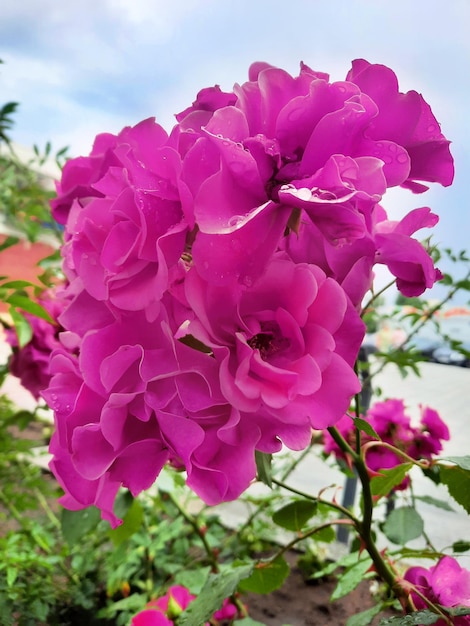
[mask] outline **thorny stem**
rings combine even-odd
[[[332,502],[319,497],[312,496],[285,483],[274,478],[272,478],[272,482],[281,487],[291,492],[301,496],[307,499],[318,503],[323,504],[340,512],[351,520],[355,525],[357,521],[358,522],[357,518],[345,507],[335,502]],[[335,519],[334,524],[338,523]]]
[[[364,459],[364,451],[360,454],[356,453],[340,434],[336,428],[330,427],[328,430],[335,441],[343,452],[350,454],[358,476],[362,486],[363,510],[363,519],[361,520],[354,518],[356,530],[374,564],[375,569],[380,578],[385,582],[390,589],[408,611],[412,611],[413,607],[409,596],[400,584],[392,570],[379,551],[372,536],[373,500],[370,483],[370,479]]]
[[[196,519],[186,510],[172,493],[167,494],[182,516],[191,526],[201,541],[211,564],[213,572],[218,573],[220,570],[217,560],[213,551],[208,542],[204,532],[200,527]]]
[[[191,526],[201,541],[211,564],[212,570],[215,573],[220,573],[220,568],[214,552],[208,542],[204,532],[200,527],[196,519],[186,510],[172,493],[167,494],[182,516]],[[243,604],[234,593],[230,597],[231,602],[235,605],[239,613],[243,616],[247,615],[246,610]]]
[[[411,457],[403,451],[389,443],[382,441],[371,441],[364,444],[363,448],[364,456],[369,448],[376,447],[381,447],[386,448],[390,450],[395,454],[405,459],[409,462],[423,469],[429,469],[430,464],[427,460],[420,461]]]
[[[387,284],[377,292],[373,294],[369,301],[366,303],[361,312],[363,315],[367,310],[374,302],[377,298],[378,298],[386,291],[395,284],[396,280],[397,279],[393,279]]]
[[[309,530],[304,533],[301,533],[290,542],[284,546],[283,545],[270,561],[273,561],[295,547],[296,544],[319,532],[325,528],[338,525],[355,525],[354,521],[350,519],[341,519],[327,522]]]

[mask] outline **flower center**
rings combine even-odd
[[[277,323],[273,321],[259,323],[262,331],[251,337],[247,342],[250,347],[254,350],[258,350],[262,359],[265,360],[287,349],[290,345],[290,340],[287,338],[282,336],[280,329]]]

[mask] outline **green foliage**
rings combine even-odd
[[[382,608],[380,604],[378,604],[372,607],[349,618],[347,622],[346,621],[346,626],[368,626],[376,615],[377,615],[381,612]]]
[[[286,561],[281,555],[274,559],[267,561],[262,561],[256,564],[250,576],[241,581],[240,586],[240,590],[249,591],[261,594],[267,594],[281,587],[289,573],[290,569]]]
[[[465,509],[467,513],[470,513],[470,471],[458,466],[452,467],[440,467],[440,476],[441,480],[446,486],[451,496]]]
[[[387,619],[384,619],[379,622],[379,626],[426,626],[434,624],[438,621],[439,617],[437,614],[428,610],[424,610],[403,616],[392,617]]]
[[[307,500],[297,500],[290,503],[274,513],[272,518],[274,523],[282,527],[292,531],[299,531],[303,529],[308,521],[315,515],[318,509],[318,504],[315,502]]]
[[[15,102],[8,102],[0,108],[0,142],[2,141],[10,145],[11,139],[10,141],[9,133],[12,128],[14,124],[13,115],[17,110],[19,103]]]
[[[355,562],[344,570],[339,578],[337,585],[331,597],[332,601],[345,596],[355,589],[364,579],[372,577],[376,574],[369,571],[372,564],[371,558],[364,558]]]
[[[261,452],[257,450],[255,452],[255,458],[257,470],[257,475],[258,479],[271,488],[272,486],[272,455]]]
[[[404,545],[408,542],[421,536],[424,529],[424,523],[422,518],[414,507],[400,507],[392,511],[388,516],[383,527],[383,532],[389,540],[396,544]]]
[[[356,428],[363,432],[373,439],[380,441],[380,437],[379,436],[369,422],[361,418],[357,417],[353,420]]]
[[[38,174],[31,169],[31,164],[25,165],[19,161],[15,155],[12,153],[8,156],[0,156],[0,211],[5,222],[9,227],[32,242],[36,241],[47,233],[60,242],[62,238],[60,228],[52,217],[49,202],[54,196],[53,192],[45,188]]]
[[[412,468],[412,463],[404,463],[394,467],[394,468],[381,470],[379,476],[374,476],[371,481],[370,485],[372,494],[377,497],[389,495],[393,489],[403,481],[408,472]]]
[[[232,595],[235,591],[239,583],[248,577],[253,569],[253,564],[233,564],[218,573],[209,575],[199,595],[178,618],[178,626],[199,626],[211,618],[215,611],[221,608],[224,599]]]

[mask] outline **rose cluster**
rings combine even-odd
[[[114,525],[113,500],[121,484],[136,494],[152,485],[166,461],[186,468],[188,484],[209,504],[235,499],[256,475],[254,452],[275,453],[283,444],[296,451],[307,447],[313,430],[336,424],[361,386],[353,370],[365,329],[357,310],[373,279],[373,264],[387,264],[402,294],[416,297],[441,277],[425,248],[412,235],[419,229],[435,225],[437,218],[427,207],[416,208],[399,222],[389,220],[381,202],[387,188],[398,185],[419,193],[425,190],[424,180],[450,185],[454,168],[448,143],[426,101],[416,92],[401,93],[392,70],[357,59],[344,80],[336,82],[302,64],[298,77],[261,62],[251,66],[248,81],[227,93],[216,87],[201,90],[192,106],[176,116],[177,122],[169,135],[150,118],[115,135],[98,135],[90,155],[67,162],[52,205],[55,218],[65,227],[63,261],[69,304],[59,320],[65,329],[63,349],[56,352],[51,363],[53,378],[45,397],[55,414],[56,430],[51,443],[52,469],[66,492],[62,504],[73,509],[95,504]],[[78,357],[70,353],[66,345],[76,346]]]
[[[173,626],[175,620],[189,605],[194,600],[196,596],[190,593],[188,589],[180,585],[175,585],[170,588],[166,594],[159,599],[150,601],[146,606],[147,607],[132,618],[131,626]],[[211,624],[216,624],[224,620],[232,620],[237,614],[237,608],[227,599],[225,599],[221,608],[215,612],[211,620]],[[207,622],[206,626],[210,626]]]
[[[435,565],[428,569],[416,566],[409,568],[405,574],[405,580],[412,585],[411,596],[415,605],[418,610],[427,608],[426,600],[446,608],[465,607],[470,608],[470,572],[459,565],[458,561],[451,557],[445,556]],[[470,626],[470,615],[453,616],[452,623],[456,626]],[[442,619],[435,622],[436,626],[444,626],[446,622]]]
[[[430,459],[442,451],[442,441],[449,440],[450,436],[449,430],[437,412],[432,408],[420,406],[420,421],[419,426],[414,426],[410,417],[406,412],[405,403],[400,399],[389,399],[385,401],[375,403],[367,412],[365,418],[375,431],[382,442],[389,444],[401,451],[413,459]],[[366,451],[366,463],[368,468],[374,472],[395,467],[404,461],[403,457],[389,448],[380,446],[374,446]],[[355,447],[355,429],[354,422],[349,416],[344,415],[335,426],[346,440],[350,442],[351,446]],[[324,437],[324,448],[327,455],[332,453],[337,457],[347,461],[345,454],[340,449],[330,434],[325,430]],[[408,477],[394,489],[406,489],[410,483]],[[363,433],[362,444],[377,440]]]

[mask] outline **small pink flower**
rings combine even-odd
[[[430,459],[442,450],[442,440],[449,440],[449,432],[446,426],[436,411],[428,407],[421,407],[421,420],[419,426],[413,426],[410,417],[406,414],[404,401],[400,399],[391,399],[373,404],[364,417],[375,430],[381,441],[390,444],[415,459]],[[374,472],[378,472],[382,469],[390,469],[401,463],[403,459],[399,453],[379,445],[370,447],[366,454],[366,461],[368,468]],[[355,447],[355,432],[353,420],[346,415],[335,425],[340,433],[351,445]],[[345,459],[345,456],[327,430],[324,434],[324,447],[326,455],[333,453],[337,458]],[[394,489],[406,489],[410,484],[407,476],[402,483]],[[362,440],[364,444],[374,439],[362,433]]]
[[[45,291],[37,301],[44,308],[55,322],[51,322],[27,313],[24,314],[32,329],[32,339],[25,345],[19,348],[15,329],[9,329],[6,334],[7,341],[13,349],[8,365],[11,374],[19,378],[22,384],[33,396],[38,401],[42,391],[47,388],[51,378],[49,369],[51,353],[56,349],[60,347],[59,334],[63,329],[57,321],[66,303],[52,291]]]

